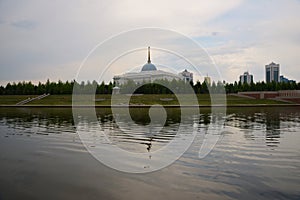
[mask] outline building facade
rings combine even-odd
[[[207,76],[205,77],[204,78],[204,82],[205,82],[207,86],[211,86],[211,78]]]
[[[127,83],[130,80],[134,81],[137,84],[147,83],[151,83],[156,80],[165,80],[172,81],[173,79],[178,80],[184,80],[185,82],[189,82],[193,80],[193,73],[189,72],[185,70],[177,75],[172,73],[160,70],[157,69],[155,65],[151,63],[150,54],[150,47],[148,47],[148,59],[147,63],[143,66],[140,72],[132,72],[114,76],[113,79],[117,87]]]
[[[269,83],[274,81],[275,82],[279,82],[280,80],[279,75],[280,77],[280,65],[273,62],[271,63],[270,64],[265,66],[266,76],[266,82]]]
[[[253,75],[249,74],[249,72],[244,72],[244,74],[240,76],[240,81],[243,85],[244,83],[251,84],[253,81]]]
[[[189,82],[193,82],[193,73],[192,73],[188,71],[187,70],[186,68],[183,72],[179,73],[179,77],[180,76],[184,77],[182,78],[186,83]]]
[[[287,78],[282,75],[280,77],[280,82],[287,83],[295,83],[296,81],[295,80],[291,80]]]

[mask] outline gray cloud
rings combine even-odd
[[[205,1],[193,0],[168,2],[159,0],[151,1],[151,6],[156,9],[147,9],[148,1],[133,0],[129,1],[85,1],[67,2],[45,1],[41,2],[33,1],[20,2],[16,4],[11,1],[6,0],[1,2],[0,11],[0,72],[0,84],[10,81],[19,80],[39,80],[43,81],[47,78],[55,80],[59,78],[64,80],[72,78],[81,62],[92,48],[97,44],[111,36],[123,31],[140,27],[157,27],[173,29],[193,38],[205,47],[219,66],[224,78],[228,81],[235,81],[244,70],[249,69],[255,76],[256,81],[263,79],[263,66],[273,60],[280,63],[286,76],[300,80],[300,73],[297,67],[300,60],[298,55],[300,44],[299,38],[300,28],[298,21],[300,15],[298,11],[300,7],[299,2],[293,0],[270,2],[265,1],[259,3],[251,1],[231,0],[226,2],[221,0],[213,1]]]

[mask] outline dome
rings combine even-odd
[[[142,71],[154,71],[158,69],[155,67],[156,66],[151,63],[146,63],[142,68],[141,72]]]
[[[155,67],[156,66],[152,64],[150,58],[150,47],[148,47],[148,59],[147,63],[143,66],[141,71],[155,71],[158,69]]]

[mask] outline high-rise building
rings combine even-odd
[[[244,72],[244,74],[240,76],[240,81],[243,85],[244,83],[251,84],[253,81],[253,75],[249,74],[249,72]]]
[[[207,76],[205,78],[204,76],[204,81],[208,87],[209,86],[211,85],[211,78]]]
[[[266,82],[269,83],[273,81],[278,82],[281,80],[279,79],[280,73],[280,65],[273,62],[271,63],[270,64],[265,66],[266,74]]]

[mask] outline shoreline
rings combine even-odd
[[[133,108],[145,108],[161,106],[168,108],[190,108],[197,107],[201,108],[220,107],[300,107],[300,104],[243,104],[223,105],[213,105],[215,106],[207,105],[160,105],[154,104],[156,105],[76,105],[73,107],[84,108],[89,108],[93,107],[98,108],[128,108],[126,107]],[[0,108],[71,108],[74,106],[70,105],[0,105]]]
[[[95,95],[95,101],[92,101],[89,99],[82,101],[73,103],[72,95],[49,95],[44,98],[39,99],[21,104],[20,103],[27,99],[31,99],[36,96],[12,95],[0,95],[0,107],[21,108],[72,108],[73,106],[87,108],[89,107],[102,108],[128,108],[126,107],[135,108],[148,108],[154,106],[163,106],[166,108],[193,108],[200,107],[198,108],[234,107],[240,108],[245,107],[296,107],[300,106],[300,102],[282,102],[277,100],[271,99],[251,99],[240,97],[233,96],[229,95],[226,96],[226,101],[216,101],[212,102],[210,95],[206,94],[197,95],[198,102],[189,101],[190,97],[188,94],[184,96],[183,95],[184,101],[180,103],[173,95],[148,95],[134,96],[130,98],[130,103],[124,100],[129,97],[118,96],[120,101],[112,102],[111,99],[111,95]],[[168,98],[173,100],[169,101],[163,101]],[[214,106],[210,104],[215,103]],[[220,98],[217,95],[216,98]]]

